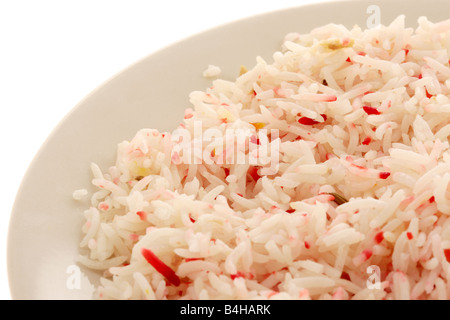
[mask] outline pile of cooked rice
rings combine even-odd
[[[450,298],[450,29],[450,20],[432,24],[426,17],[419,18],[417,29],[405,28],[405,17],[400,16],[389,25],[363,30],[358,25],[349,30],[341,25],[331,24],[317,28],[306,34],[290,33],[270,64],[258,57],[254,68],[244,69],[234,81],[211,79],[212,86],[203,92],[191,92],[191,106],[178,129],[192,134],[192,142],[177,134],[149,129],[141,129],[133,139],[118,144],[116,164],[104,171],[92,163],[93,184],[100,189],[92,195],[90,208],[85,211],[86,221],[79,260],[84,266],[104,272],[94,297],[102,299],[446,299]],[[196,125],[204,132],[213,129],[227,137],[227,130],[245,129],[249,139],[214,139],[194,133]],[[248,156],[255,149],[250,146],[269,149],[265,161],[229,161],[234,149]],[[201,158],[188,157],[187,145],[192,148],[192,155],[203,154]],[[85,194],[80,190],[73,195],[78,199]],[[213,67],[214,76],[221,70]]]

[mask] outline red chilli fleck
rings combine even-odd
[[[376,108],[369,106],[363,106],[363,110],[369,115],[379,115],[380,113]]]
[[[147,213],[143,211],[137,211],[136,213],[140,218],[142,220],[146,220]]]
[[[412,240],[413,238],[413,234],[411,232],[407,232],[406,235],[409,240]]]
[[[189,119],[193,117],[192,109],[187,109],[185,110],[184,119]]]
[[[363,251],[362,254],[364,255],[365,259],[366,260],[370,259],[372,255],[373,254],[371,250],[367,249]]]
[[[434,203],[435,201],[435,197],[433,196],[431,197],[430,197],[429,201],[430,203]]]
[[[302,118],[299,118],[298,122],[301,124],[306,125],[314,125],[319,123],[319,122],[310,118],[304,117],[300,117]]]
[[[103,202],[101,202],[98,207],[99,207],[99,209],[103,211],[107,211],[109,209],[109,205],[107,203]]]
[[[447,261],[450,262],[450,249],[444,249],[444,253]]]
[[[230,277],[233,280],[237,278],[241,278],[239,277],[245,278],[245,274],[239,271],[235,274],[231,274]]]
[[[362,142],[363,145],[369,145],[371,143],[372,139],[370,137],[366,137]]]
[[[253,134],[250,138],[250,143],[258,145],[260,145],[260,141],[259,138],[254,135]]]
[[[150,264],[160,273],[172,284],[175,286],[179,286],[181,282],[180,279],[173,270],[157,257],[151,250],[145,248],[141,248],[141,253],[148,263]]]
[[[310,249],[310,246],[309,242],[305,241],[304,244],[304,245],[306,249]]]
[[[137,234],[131,233],[129,236],[129,238],[133,241],[138,241],[139,239],[139,235]]]
[[[384,234],[382,230],[381,232],[379,232],[375,235],[374,239],[377,244],[380,244],[384,239]]]
[[[313,125],[321,123],[321,122],[315,120],[307,117],[302,117],[297,121],[301,124],[306,125]],[[327,121],[327,116],[325,114],[321,114],[324,120],[324,122]]]
[[[357,168],[357,169],[365,171],[369,169],[366,167],[360,166],[353,163],[351,163],[351,166]]]
[[[248,169],[248,173],[252,178],[255,182],[258,181],[261,177],[258,173],[258,168],[254,166],[252,166]]]
[[[390,175],[390,173],[388,172],[380,172],[379,174],[379,178],[382,179],[387,179]]]
[[[350,276],[347,272],[343,271],[340,278],[348,281],[351,281]]]

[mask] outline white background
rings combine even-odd
[[[83,97],[112,76],[134,62],[171,43],[215,26],[257,14],[319,1],[315,0],[165,0],[161,1],[119,0],[0,0],[0,129],[1,144],[0,159],[1,176],[0,227],[0,300],[10,299],[6,266],[7,233],[10,215],[16,193],[29,164],[45,139],[60,121]]]

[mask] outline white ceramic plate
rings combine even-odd
[[[113,163],[117,144],[121,141],[131,139],[139,129],[146,127],[172,131],[181,120],[185,108],[189,107],[188,94],[194,90],[205,90],[211,83],[202,77],[202,72],[208,64],[219,65],[223,71],[221,77],[232,80],[238,75],[240,65],[253,66],[258,54],[270,62],[272,53],[278,49],[284,35],[290,31],[306,32],[315,27],[329,23],[341,23],[349,27],[358,24],[365,28],[369,14],[366,9],[375,2],[380,9],[382,23],[387,24],[400,14],[406,14],[408,25],[415,26],[418,16],[425,15],[435,22],[449,18],[450,4],[447,0],[435,0],[431,3],[423,0],[352,1],[324,3],[275,12],[253,17],[223,26],[192,37],[155,53],[136,63],[97,89],[72,110],[53,132],[34,159],[23,181],[17,196],[10,223],[8,239],[8,268],[12,299],[91,299],[92,285],[98,278],[97,274],[83,270],[84,277],[79,286],[71,281],[71,276],[77,273],[76,263],[83,221],[82,212],[88,204],[72,200],[72,191],[90,186],[89,163],[94,162],[105,168]]]

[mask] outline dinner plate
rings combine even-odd
[[[203,78],[202,73],[209,64],[218,65],[222,70],[221,78],[232,80],[238,76],[240,66],[253,67],[256,56],[261,56],[270,63],[273,51],[279,50],[283,36],[290,32],[309,32],[312,28],[329,23],[336,23],[351,27],[356,24],[364,28],[372,26],[379,16],[382,24],[387,24],[400,14],[405,14],[408,25],[415,26],[418,17],[423,15],[434,21],[449,19],[450,3],[446,0],[425,1],[421,0],[386,1],[337,1],[292,8],[250,17],[206,31],[162,49],[135,63],[99,87],[76,106],[71,111],[52,132],[32,162],[23,180],[15,201],[9,227],[8,242],[8,272],[12,299],[90,299],[100,274],[84,269],[76,263],[81,237],[81,227],[84,222],[83,211],[90,203],[75,201],[72,197],[73,190],[90,187],[89,163],[94,162],[104,169],[114,163],[117,144],[124,140],[130,140],[140,128],[154,128],[165,131],[173,130],[182,120],[184,109],[190,107],[188,95],[192,90],[203,90],[211,85],[211,80]]]

